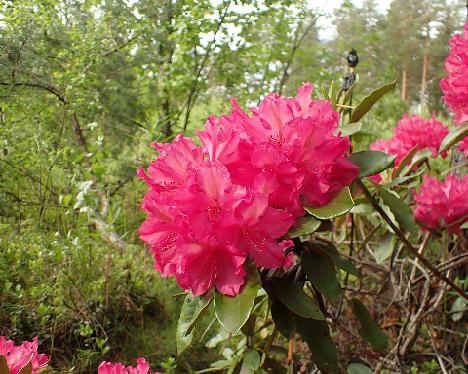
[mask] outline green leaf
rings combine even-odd
[[[358,122],[359,123],[355,123],[344,125],[338,128],[336,132],[339,133],[341,133],[342,136],[346,137],[354,134],[359,132],[360,131],[362,127],[362,123]]]
[[[326,255],[322,254],[318,251],[307,250],[303,252],[302,261],[302,268],[306,275],[308,280],[314,285],[317,290],[321,293],[335,305],[339,300],[341,293],[341,288],[336,276],[336,272],[333,264],[330,258]]]
[[[321,371],[324,374],[329,374],[338,373],[338,353],[335,345],[331,338],[329,329],[327,323],[324,321],[318,321],[304,318],[297,316],[298,330],[302,338],[308,345],[313,357],[313,361]]]
[[[350,86],[348,90],[347,89],[344,96],[343,94],[343,99],[339,101],[339,104],[344,105],[346,105],[350,99],[353,92],[359,80],[359,76],[357,75],[356,74],[356,79],[354,83]],[[342,108],[341,107],[340,112],[345,109],[346,108]]]
[[[358,177],[365,177],[375,175],[389,168],[393,167],[396,156],[387,154],[383,152],[379,151],[368,150],[351,154],[349,158],[355,165],[359,167],[360,172]]]
[[[456,128],[447,135],[442,142],[439,148],[439,153],[441,153],[445,151],[460,141],[465,137],[468,136],[468,124],[464,124]]]
[[[381,97],[390,92],[396,87],[396,80],[391,83],[383,86],[374,91],[363,99],[352,112],[349,122],[350,123],[358,122],[372,107]]]
[[[465,299],[461,297],[457,297],[457,298],[452,305],[450,313],[452,320],[456,322],[460,320],[463,316],[464,312],[468,310],[468,301]]]
[[[4,356],[0,355],[0,374],[10,374],[6,359]]]
[[[326,255],[330,258],[334,265],[347,272],[355,276],[359,276],[359,272],[356,268],[353,263],[341,255],[336,248],[328,245],[322,242],[315,241],[317,242],[307,243],[307,245],[321,252]]]
[[[275,300],[272,304],[271,308],[271,312],[273,320],[278,330],[282,335],[288,339],[292,338],[294,333],[296,329],[296,320],[294,314],[286,307],[279,301]]]
[[[304,206],[305,210],[315,217],[319,219],[330,219],[335,218],[349,211],[353,206],[354,202],[351,195],[349,188],[345,186],[338,194],[333,200],[326,205],[317,208]]]
[[[401,175],[405,175],[409,173],[410,171],[414,169],[422,163],[426,161],[433,156],[429,149],[423,149],[414,155],[410,164],[403,168]]]
[[[419,146],[419,144],[416,144],[403,158],[398,166],[395,171],[394,176],[395,177],[397,177],[402,171],[405,166],[410,163],[414,156],[418,150]]]
[[[257,269],[249,265],[248,270],[247,281],[241,292],[236,297],[229,297],[217,292],[215,293],[214,302],[216,316],[221,325],[228,331],[232,333],[238,333],[242,327],[247,321],[254,306],[255,298],[260,287],[260,278]]]
[[[306,216],[298,219],[294,226],[289,231],[287,234],[287,238],[293,238],[301,236],[305,236],[309,235],[314,232],[318,229],[322,222],[318,220],[311,216]]]
[[[394,240],[395,236],[392,234],[387,234],[378,244],[376,248],[372,253],[373,256],[378,264],[381,264],[391,257],[395,245]]]
[[[270,280],[269,286],[271,286],[271,290],[276,298],[290,310],[296,314],[308,318],[321,320],[325,319],[314,299],[308,296],[301,287],[288,281],[288,280],[280,278],[274,278]]]
[[[353,364],[349,364],[347,368],[347,373],[350,374],[371,374],[374,372],[369,367],[361,363],[351,363]]]
[[[254,349],[249,349],[245,354],[243,360],[242,366],[240,372],[242,374],[254,374],[259,367],[261,362],[261,358],[259,353]]]
[[[190,293],[186,295],[186,296],[182,305],[176,332],[176,342],[177,354],[179,355],[183,353],[191,343],[193,338],[193,328],[196,322],[202,313],[208,306],[212,300],[211,298],[195,297]]]
[[[373,320],[366,308],[362,302],[356,299],[352,299],[352,307],[353,313],[359,322],[361,327],[359,332],[363,339],[370,343],[373,349],[380,352],[386,348],[388,343],[388,339],[384,332],[380,328],[377,323]]]
[[[377,185],[378,192],[382,199],[383,203],[389,207],[391,211],[394,215],[396,220],[401,228],[408,232],[412,230],[415,224],[414,216],[410,207],[397,196],[382,186]]]

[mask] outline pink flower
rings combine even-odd
[[[370,145],[371,150],[379,150],[388,154],[396,155],[395,166],[398,166],[409,151],[416,146],[418,150],[429,149],[433,157],[437,156],[440,145],[445,137],[448,133],[448,129],[440,122],[436,120],[434,116],[428,120],[415,115],[404,115],[402,119],[398,122],[393,135],[389,140],[379,140]]]
[[[358,174],[358,168],[345,158],[350,145],[349,140],[334,134],[338,124],[338,114],[333,111],[329,102],[311,99],[312,86],[304,83],[295,99],[272,94],[268,96],[248,115],[232,100],[233,111],[228,115],[210,116],[203,131],[196,132],[202,146],[196,146],[192,140],[179,135],[171,144],[155,144],[160,156],[151,163],[146,172],[141,168],[138,173],[146,182],[149,189],[141,206],[149,215],[139,229],[140,238],[148,244],[155,259],[155,268],[164,276],[175,276],[181,288],[192,290],[194,295],[200,295],[213,288],[226,295],[233,296],[240,292],[245,281],[245,262],[249,256],[258,267],[271,269],[284,267],[292,258],[286,259],[285,250],[291,243],[282,239],[297,218],[304,214],[303,199],[310,205],[317,206],[326,204],[344,187],[350,184]]]
[[[32,369],[32,374],[38,373],[47,366],[48,358],[45,354],[38,354],[38,338],[34,337],[32,342],[24,341],[20,346],[16,346],[13,341],[7,340],[4,336],[0,336],[0,355],[5,357],[11,374],[17,374],[31,359]]]
[[[458,150],[466,155],[468,155],[468,136],[467,136],[459,143]]]
[[[468,193],[468,174],[461,178],[455,176],[449,175],[443,182],[429,176],[424,176],[419,193],[414,193],[414,198],[416,202],[415,216],[421,223],[430,228],[436,229],[447,228],[452,233],[459,233],[461,225],[468,220],[468,200],[466,197]]]
[[[447,77],[440,82],[440,86],[444,94],[444,102],[455,114],[455,123],[460,124],[468,121],[468,23],[465,23],[463,35],[457,34],[452,37],[450,41],[451,51],[445,62],[445,68],[447,72]]]
[[[125,367],[123,364],[119,363],[102,362],[98,368],[98,374],[162,374],[158,372],[151,372],[149,365],[144,358],[137,358],[137,368],[131,366]]]

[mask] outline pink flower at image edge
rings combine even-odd
[[[44,354],[38,354],[38,338],[34,337],[32,342],[24,341],[20,346],[16,346],[13,341],[7,339],[3,336],[0,336],[0,355],[5,357],[7,364],[11,374],[17,374],[31,359],[32,369],[32,374],[36,374],[46,367],[48,362],[48,357]]]
[[[149,365],[144,358],[137,358],[137,368],[130,366],[126,367],[120,363],[103,362],[99,365],[98,370],[98,374],[162,374],[158,372],[151,372]]]

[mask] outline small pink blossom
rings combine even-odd
[[[36,374],[42,371],[47,366],[48,358],[45,354],[38,354],[38,338],[34,337],[32,342],[24,341],[20,346],[16,346],[13,341],[7,340],[4,336],[0,336],[0,355],[5,357],[9,369],[11,374],[17,374],[31,359],[32,369],[32,374]]]
[[[445,62],[445,68],[447,72],[447,77],[440,81],[440,86],[444,94],[444,103],[455,113],[455,123],[460,124],[468,121],[468,23],[464,23],[464,35],[457,34],[452,37],[450,41],[451,51]]]
[[[467,136],[459,143],[458,150],[468,156],[468,136]]]
[[[468,174],[461,178],[451,175],[447,176],[445,180],[441,181],[426,175],[423,179],[423,183],[421,184],[419,193],[415,193],[414,196],[416,203],[415,215],[418,220],[427,227],[435,229],[448,228],[449,232],[456,233],[460,233],[460,227],[464,222],[468,221]]]
[[[123,364],[119,363],[102,362],[98,368],[98,374],[162,374],[158,372],[151,372],[150,367],[144,358],[137,358],[137,368],[131,366],[125,367]]]

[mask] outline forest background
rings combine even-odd
[[[329,15],[311,1],[143,0],[138,1],[54,0],[1,1],[0,7],[0,334],[21,340],[38,336],[55,369],[75,367],[78,372],[91,372],[103,358],[129,360],[140,354],[168,371],[177,366],[183,371],[206,367],[218,356],[201,342],[176,359],[174,330],[181,302],[174,280],[161,279],[153,269],[153,260],[135,232],[145,217],[139,206],[146,188],[136,176],[137,166],[146,166],[155,155],[149,143],[169,140],[179,133],[191,134],[203,125],[208,115],[228,112],[229,97],[236,97],[244,108],[255,105],[259,97],[273,91],[292,96],[302,81],[314,82],[317,97],[333,83],[340,86],[347,52],[354,47],[359,54],[357,99],[380,86],[397,78],[399,88],[379,102],[363,122],[362,131],[352,139],[363,150],[376,138],[388,137],[403,113],[435,114],[447,123],[450,117],[442,105],[439,81],[444,75],[443,63],[449,51],[448,38],[461,29],[465,18],[463,1],[433,0],[393,0],[384,12],[376,1],[365,0],[360,6],[346,0]],[[323,20],[333,24],[335,31],[323,39]]]

